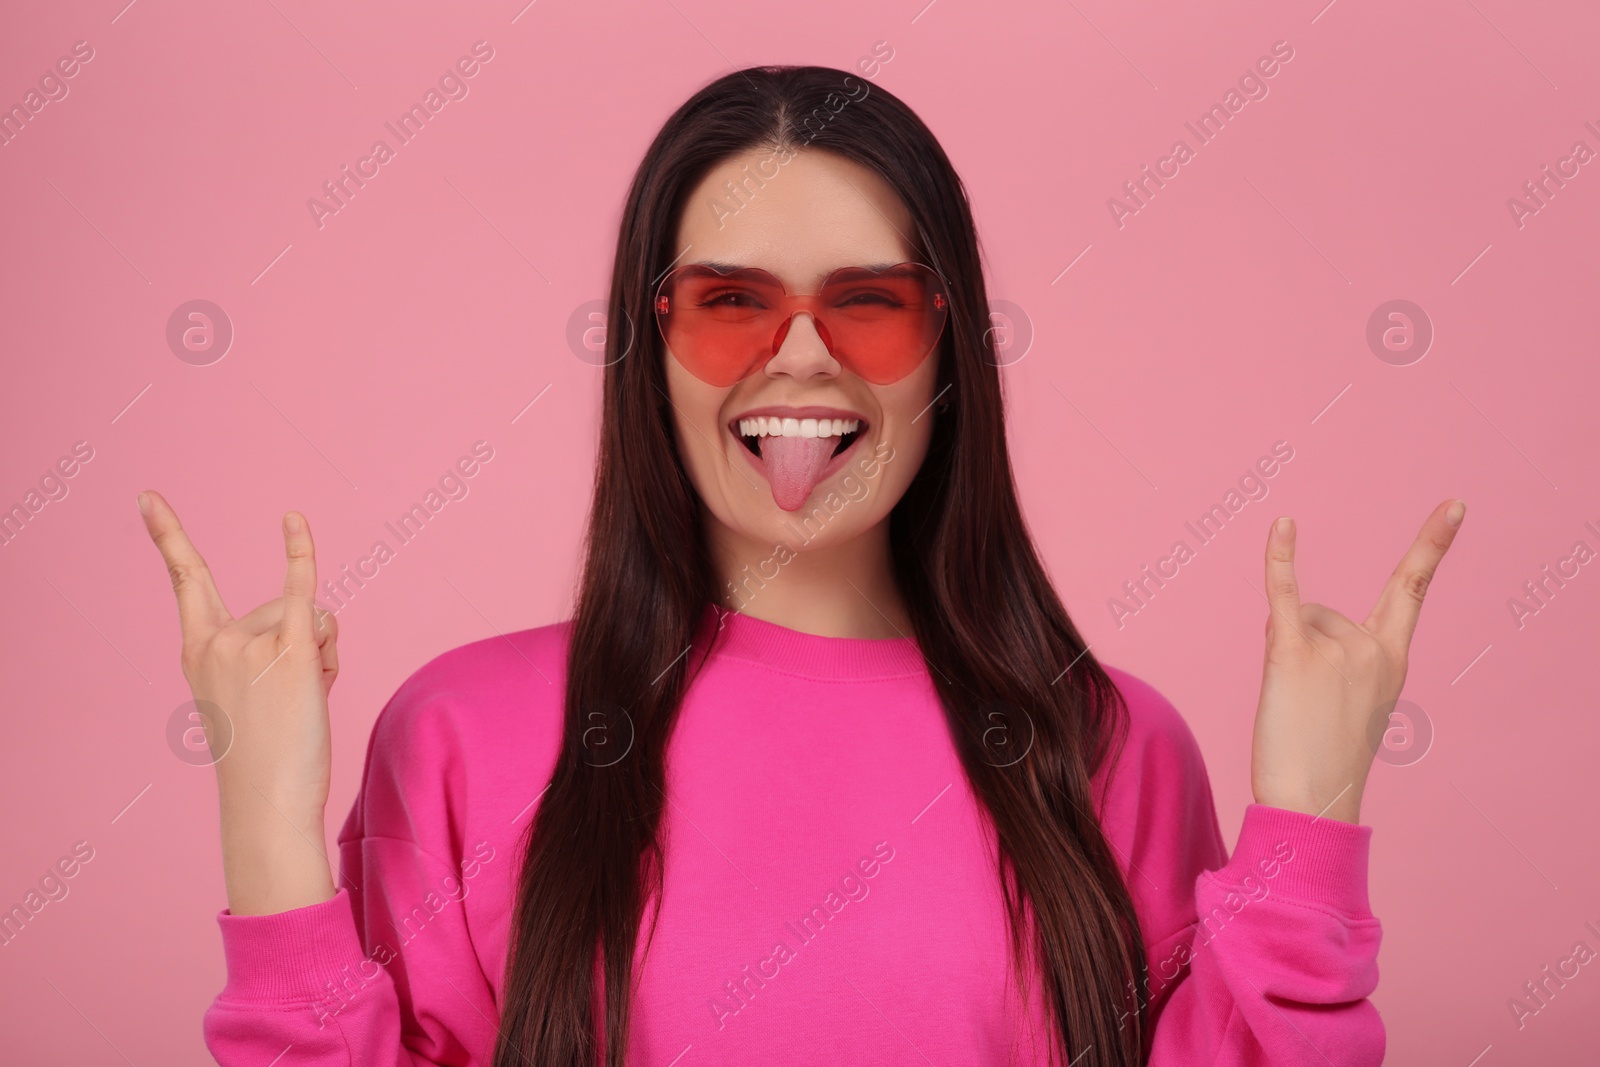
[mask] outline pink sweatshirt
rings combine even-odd
[[[644,1065],[871,1063],[875,1065],[1046,1064],[1040,983],[1025,1005],[1007,981],[1007,935],[992,851],[915,640],[828,639],[730,613],[711,659],[690,687],[670,746],[663,903],[653,945],[638,975],[628,1062]],[[374,724],[360,793],[338,837],[342,866],[335,898],[268,917],[219,914],[228,981],[203,1018],[205,1042],[222,1067],[427,1064],[488,1065],[494,1048],[518,859],[516,845],[553,770],[560,744],[567,622],[467,644],[433,659],[402,684]],[[1131,732],[1102,817],[1137,904],[1147,946],[1155,1066],[1379,1064],[1386,1046],[1382,1020],[1371,1002],[1381,930],[1366,896],[1370,828],[1251,804],[1231,859],[1224,847],[1200,750],[1182,717],[1158,691],[1129,673],[1107,667],[1131,708]]]

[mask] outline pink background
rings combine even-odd
[[[1375,768],[1363,812],[1373,836],[1372,897],[1386,930],[1379,993],[1394,1063],[1556,1063],[1594,1056],[1600,964],[1590,964],[1519,1031],[1506,1001],[1600,926],[1594,655],[1600,628],[1600,562],[1590,562],[1519,629],[1507,601],[1581,540],[1600,551],[1594,326],[1600,163],[1591,162],[1519,228],[1506,203],[1579,140],[1600,151],[1593,6],[1476,0],[1419,3],[993,4],[673,3],[243,4],[111,1],[15,16],[0,42],[0,103],[11,106],[81,39],[95,55],[0,153],[5,279],[0,288],[0,505],[16,503],[81,439],[95,454],[0,554],[8,708],[0,766],[0,903],[9,908],[81,839],[95,855],[0,956],[5,1058],[24,1063],[206,1063],[199,1017],[225,977],[214,915],[224,905],[212,771],[175,759],[164,730],[186,698],[170,586],[135,512],[135,491],[155,486],[174,502],[237,614],[281,591],[280,513],[310,515],[325,576],[353,563],[479,439],[495,457],[340,613],[343,676],[333,696],[336,761],[329,840],[349,810],[373,717],[405,676],[445,648],[566,615],[591,475],[599,374],[565,340],[574,309],[604,294],[623,191],[647,142],[678,102],[733,66],[806,61],[850,69],[884,40],[894,55],[872,78],[914,106],[942,140],[974,199],[994,297],[1022,307],[1037,336],[1005,374],[1020,491],[1060,591],[1099,656],[1149,679],[1185,713],[1204,747],[1228,839],[1243,815],[1263,631],[1261,546],[1274,515],[1297,517],[1303,594],[1361,620],[1429,509],[1449,495],[1469,502],[1465,526],[1428,597],[1405,691],[1437,733],[1422,761]],[[426,129],[319,230],[306,204],[397,117],[480,39],[495,55]],[[1145,608],[1119,628],[1106,604],[1197,517],[1280,439],[1295,457]],[[1280,39],[1295,50],[1267,87],[1120,229],[1106,203],[1170,145]],[[1372,310],[1396,297],[1421,305],[1437,331],[1426,357],[1405,367],[1379,361],[1364,339]],[[168,316],[194,298],[220,304],[236,331],[225,358],[204,367],[180,361],[165,342]]]

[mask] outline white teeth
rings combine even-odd
[[[738,420],[738,428],[741,436],[781,436],[815,438],[840,436],[858,431],[860,427],[860,419],[801,419],[770,416],[756,416]]]

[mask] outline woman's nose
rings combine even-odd
[[[795,378],[807,378],[819,375],[836,376],[842,365],[831,355],[810,312],[801,311],[792,315],[785,325],[778,328],[782,338],[777,351],[765,365],[764,370],[769,376],[788,375]]]

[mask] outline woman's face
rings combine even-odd
[[[885,386],[867,382],[831,356],[808,312],[796,313],[779,350],[757,372],[729,387],[714,386],[696,378],[669,352],[664,359],[678,445],[689,475],[716,526],[711,531],[719,542],[760,552],[784,543],[795,551],[839,546],[878,526],[901,497],[924,458],[933,428],[937,351],[908,376]],[[780,156],[760,149],[730,158],[707,175],[687,200],[678,229],[674,267],[706,261],[762,268],[776,276],[790,294],[814,294],[827,274],[840,267],[921,261],[907,237],[914,231],[906,207],[879,175],[832,152],[803,148],[778,167]],[[859,425],[845,449],[833,454],[812,441],[769,444],[770,437],[742,437],[757,416],[802,418],[824,416]],[[746,182],[743,207],[729,194],[726,184]],[[767,449],[764,457],[753,454],[746,441]]]

